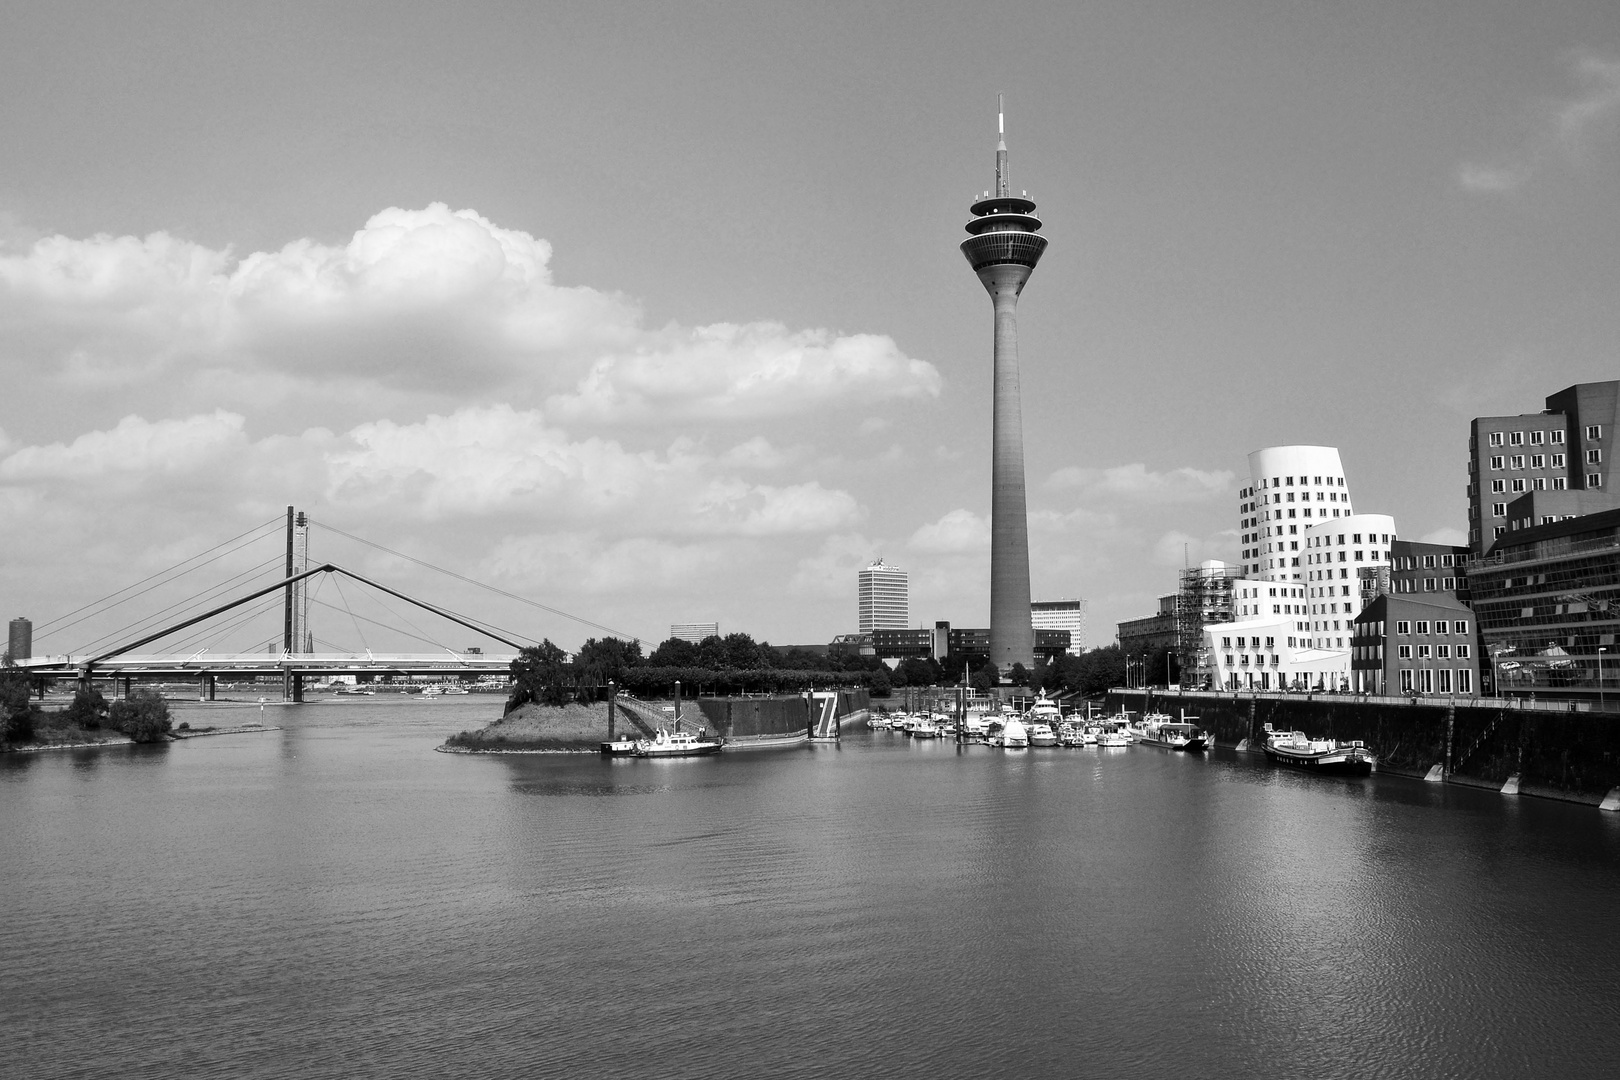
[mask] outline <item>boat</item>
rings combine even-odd
[[[610,741],[605,741],[600,744],[600,751],[604,756],[617,757],[636,756],[638,745],[637,740],[621,737]]]
[[[1058,746],[1058,737],[1050,725],[1044,722],[1030,722],[1026,727],[1026,734],[1029,746]]]
[[[1114,721],[1102,723],[1097,735],[1097,746],[1102,747],[1127,747],[1131,745],[1133,738],[1124,722]]]
[[[915,738],[931,739],[940,737],[940,729],[934,720],[924,717],[918,717],[911,723],[910,734]]]
[[[1299,731],[1282,732],[1273,730],[1272,725],[1265,724],[1266,737],[1263,748],[1268,759],[1275,763],[1327,774],[1365,776],[1370,774],[1376,766],[1376,759],[1361,739],[1342,743],[1331,739],[1314,739]]]
[[[660,728],[653,738],[639,740],[636,744],[635,756],[645,758],[662,758],[700,756],[720,753],[724,744],[718,739],[704,739],[690,732],[670,731]]]
[[[1071,719],[1060,722],[1057,731],[1059,745],[1066,747],[1084,747],[1087,743],[1087,728],[1080,720]]]
[[[1011,749],[1021,749],[1026,748],[1030,745],[1027,728],[1021,721],[1015,718],[1008,718],[1002,728],[1000,734],[993,740],[993,744]]]
[[[1207,749],[1208,735],[1187,719],[1184,714],[1182,720],[1176,721],[1164,714],[1149,714],[1140,721],[1129,726],[1137,741],[1147,744],[1162,746],[1173,750],[1200,751]]]

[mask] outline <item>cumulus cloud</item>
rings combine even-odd
[[[857,572],[878,557],[877,545],[860,533],[835,533],[825,537],[817,551],[798,560],[787,588],[791,593],[828,599],[849,599],[853,611],[854,587]]]
[[[1235,560],[1237,533],[1233,530],[1224,530],[1210,535],[1198,536],[1178,530],[1171,530],[1162,534],[1153,545],[1154,558],[1159,564],[1178,566],[1196,566],[1207,560]]]
[[[1108,468],[1067,467],[1056,471],[1046,481],[1050,489],[1076,492],[1079,498],[1123,502],[1168,504],[1201,502],[1222,497],[1232,489],[1236,481],[1235,474],[1228,470],[1202,470],[1184,467],[1160,472],[1149,470],[1142,462]]]
[[[989,519],[966,509],[957,509],[949,512],[935,522],[919,527],[908,540],[908,547],[916,551],[931,554],[961,554],[989,552],[991,535]]]
[[[941,379],[932,364],[905,356],[888,336],[790,328],[773,322],[647,328],[637,305],[617,293],[555,283],[550,270],[551,244],[524,231],[499,226],[477,213],[436,203],[419,210],[391,208],[378,213],[341,246],[306,238],[243,257],[159,232],[148,236],[45,237],[18,251],[0,252],[0,358],[17,373],[44,373],[64,386],[144,385],[156,397],[174,373],[218,381],[221,374],[293,380],[306,392],[347,380],[457,403],[519,395],[547,401],[551,419],[671,421],[703,417],[781,416],[856,397],[863,402],[937,396]]]
[[[87,433],[72,442],[21,448],[0,460],[0,480],[12,482],[66,482],[113,475],[140,474],[169,476],[210,467],[221,455],[240,449],[245,443],[243,416],[218,410],[212,415],[154,422],[135,416],[126,417],[114,429]]]
[[[1537,109],[1533,132],[1521,146],[1490,163],[1464,162],[1456,170],[1456,183],[1466,191],[1485,194],[1506,194],[1522,188],[1550,165],[1583,166],[1596,147],[1613,139],[1620,116],[1620,57],[1588,51],[1577,51],[1569,60],[1570,77],[1579,87],[1573,93],[1543,103]]]

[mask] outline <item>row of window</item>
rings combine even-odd
[[[1545,443],[1560,445],[1565,442],[1565,431],[1555,429],[1550,431],[1508,432],[1489,432],[1488,440],[1490,447],[1499,447],[1504,445],[1504,433],[1506,438],[1506,444],[1511,446],[1530,445],[1541,445]],[[1590,425],[1585,428],[1586,441],[1596,441],[1602,439],[1602,425]]]
[[[1463,578],[1447,577],[1441,578],[1427,577],[1422,579],[1422,591],[1426,592],[1447,591],[1454,591],[1459,587],[1459,583],[1465,583],[1467,579]],[[1392,581],[1392,591],[1396,593],[1414,593],[1419,591],[1418,579],[1404,578]]]
[[[1566,456],[1561,453],[1547,455],[1537,454],[1528,456],[1528,468],[1533,469],[1553,468],[1561,469],[1566,467]],[[1527,459],[1525,455],[1513,455],[1510,459],[1500,455],[1492,455],[1489,459],[1489,468],[1495,472],[1508,468],[1516,470],[1525,470]],[[1595,448],[1586,451],[1586,461],[1590,464],[1601,463],[1601,450]]]
[[[1451,659],[1453,646],[1444,644],[1433,645],[1433,659]],[[1454,646],[1456,659],[1469,659],[1471,654],[1471,647],[1467,644],[1458,644]],[[1403,644],[1397,646],[1397,659],[1412,659],[1414,646]],[[1431,646],[1424,644],[1415,646],[1417,659],[1431,659]]]
[[[1427,635],[1431,633],[1431,623],[1427,620],[1397,620],[1395,625],[1397,636],[1405,636],[1410,634]],[[1454,634],[1467,636],[1469,624],[1467,620],[1442,620],[1433,621],[1433,634],[1438,635]],[[1382,634],[1384,629],[1382,623],[1378,623],[1375,633]]]
[[[1523,493],[1528,490],[1541,491],[1549,489],[1547,479],[1538,477],[1530,480],[1523,478],[1516,478],[1511,481],[1511,490],[1515,493]],[[1501,479],[1491,480],[1491,492],[1495,494],[1506,493],[1508,481]],[[1566,477],[1554,477],[1551,481],[1551,490],[1560,491],[1567,489]],[[1601,474],[1593,474],[1588,477],[1588,487],[1601,487]],[[1503,516],[1505,512],[1505,504],[1493,504],[1503,508],[1495,511],[1495,516]]]
[[[1437,566],[1437,556],[1430,554],[1419,557],[1413,556],[1396,557],[1393,561],[1393,570],[1411,570],[1420,568],[1431,569]],[[1438,556],[1439,567],[1466,566],[1469,556],[1464,553],[1446,554]]]
[[[1449,669],[1419,669],[1415,671],[1403,667],[1399,672],[1400,688],[1403,693],[1440,694],[1472,694],[1472,669],[1458,669],[1454,672]]]
[[[1318,487],[1326,486],[1343,488],[1345,484],[1344,478],[1329,476],[1325,478],[1319,475],[1309,479],[1302,475],[1297,478],[1300,486],[1307,486],[1311,483]],[[1268,480],[1262,477],[1261,489],[1287,486],[1291,487],[1295,485],[1296,476],[1288,476],[1285,478],[1273,477]],[[1252,495],[1256,493],[1255,489],[1250,488],[1247,494]]]

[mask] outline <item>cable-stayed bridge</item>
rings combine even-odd
[[[284,700],[301,701],[304,680],[352,676],[368,681],[384,676],[438,676],[445,682],[475,676],[487,682],[509,673],[518,652],[538,639],[426,600],[331,562],[311,566],[308,557],[308,530],[311,524],[366,547],[525,606],[575,621],[609,636],[630,636],[313,520],[289,506],[285,521],[286,551],[97,636],[70,651],[12,658],[15,665],[34,674],[81,681],[113,679],[115,692],[139,680],[198,681],[202,697],[212,700],[218,680],[280,677]],[[273,536],[280,522],[275,519],[41,626],[41,637],[56,636],[93,621],[194,574]],[[395,608],[383,605],[394,617],[384,621],[356,611],[342,587],[343,580],[376,599],[386,597],[500,645],[500,649],[455,649]],[[348,621],[361,643],[358,648],[317,638],[310,627],[310,607],[324,608]],[[374,648],[366,643],[362,622],[387,631],[391,644]],[[331,581],[338,603],[319,599],[320,585]],[[251,640],[275,621],[280,624],[271,638]],[[247,585],[256,586],[239,595],[230,595]]]

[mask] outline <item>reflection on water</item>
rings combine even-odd
[[[432,746],[499,708],[491,699],[420,702],[376,699],[266,711],[285,730],[140,748],[11,757],[0,763],[0,875],[12,1039],[6,1063],[16,1075],[232,1076],[444,1074],[490,1076],[1130,1076],[1603,1075],[1616,1049],[1618,937],[1609,928],[1620,889],[1620,822],[1593,809],[1390,778],[1325,781],[1226,753],[1207,758],[1147,749],[1001,751],[864,731],[837,745],[686,761],[432,754]]]

